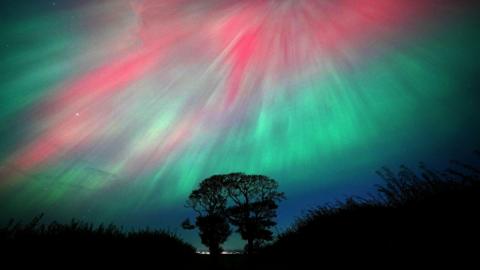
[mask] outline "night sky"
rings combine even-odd
[[[141,0],[80,1],[2,0],[0,6],[0,218],[2,223],[13,217],[26,220],[44,211],[47,220],[69,221],[72,217],[92,222],[112,222],[130,228],[150,227],[171,229],[199,248],[201,243],[195,232],[185,232],[180,227],[181,220],[194,214],[183,206],[189,194],[201,180],[213,174],[236,172],[264,174],[277,180],[288,199],[280,205],[278,231],[285,230],[305,209],[351,195],[361,195],[371,191],[380,180],[374,172],[382,166],[414,165],[423,160],[433,167],[442,167],[451,159],[472,160],[472,151],[480,148],[480,24],[478,4],[473,1],[421,0],[327,0],[269,1],[173,0],[169,1]],[[226,248],[241,248],[243,244],[236,235],[226,244]]]

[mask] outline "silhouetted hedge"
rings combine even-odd
[[[126,231],[113,224],[106,225],[102,224],[96,226],[90,223],[83,222],[75,219],[65,225],[54,221],[48,224],[40,223],[43,215],[39,215],[27,223],[17,222],[13,220],[0,229],[0,242],[11,251],[21,251],[27,258],[32,255],[43,258],[67,256],[74,259],[92,260],[96,257],[104,260],[110,256],[116,263],[133,258],[154,259],[161,259],[163,263],[168,264],[173,263],[179,266],[189,266],[195,263],[191,260],[196,256],[194,247],[185,242],[173,233],[165,230],[155,230],[145,229],[133,231]]]

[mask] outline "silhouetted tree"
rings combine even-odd
[[[231,223],[237,227],[242,239],[247,240],[246,251],[250,255],[255,248],[259,246],[265,241],[272,240],[272,233],[270,229],[275,225],[276,211],[278,207],[277,203],[285,198],[284,193],[278,191],[278,183],[274,180],[266,176],[260,175],[248,175],[241,173],[234,173],[222,176],[232,205],[228,209],[228,217]]]
[[[195,224],[199,230],[202,243],[208,247],[211,254],[217,254],[221,252],[220,244],[224,242],[231,233],[229,222],[235,226],[243,239],[247,241],[246,252],[250,254],[253,250],[264,242],[274,239],[271,227],[275,226],[276,211],[278,207],[277,203],[285,198],[284,194],[278,191],[278,183],[269,177],[261,175],[248,175],[241,173],[233,173],[222,175],[216,175],[201,181],[199,188],[191,193],[186,205],[198,213]],[[181,224],[184,229],[195,229],[188,219]]]
[[[202,243],[209,248],[210,254],[217,255],[222,252],[221,244],[226,241],[231,232],[226,213],[227,201],[228,195],[223,177],[219,175],[217,175],[206,179],[201,182],[199,188],[193,191],[188,198],[186,206],[192,208],[197,214],[195,225],[198,227]],[[182,227],[186,229],[193,229],[194,227],[187,219],[182,223]]]
[[[218,214],[210,214],[212,215],[198,216],[196,220],[196,224],[200,232],[200,236],[202,243],[209,247],[210,254],[215,255],[219,255],[223,250],[220,245],[221,244],[226,241],[228,237],[231,233],[230,227],[227,219],[224,215]]]

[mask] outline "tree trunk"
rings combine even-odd
[[[209,247],[210,256],[211,254],[214,257],[218,257],[221,253],[222,249],[221,251],[220,245],[214,244]]]
[[[253,243],[253,239],[251,238],[250,237],[247,241],[247,254],[250,255],[252,254],[254,248]]]

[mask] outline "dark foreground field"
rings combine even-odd
[[[430,263],[478,261],[479,252],[480,204],[480,167],[454,161],[453,167],[442,171],[434,171],[422,165],[416,171],[402,166],[397,173],[384,168],[379,174],[385,181],[383,185],[377,187],[378,192],[367,198],[351,198],[344,201],[310,210],[307,214],[300,218],[286,231],[277,236],[277,240],[259,249],[254,255],[222,255],[218,257],[196,254],[193,247],[175,235],[163,230],[146,230],[126,233],[116,226],[95,226],[77,221],[66,224],[42,224],[39,217],[26,224],[13,221],[0,229],[3,262],[21,255],[22,260],[16,262],[25,262],[34,257],[45,263],[53,262],[59,258],[68,259],[76,264],[100,259],[109,263],[133,262],[138,265],[154,263],[159,269],[315,269],[327,263],[343,264],[367,262],[373,265],[382,265],[382,261],[387,260],[394,264],[414,262],[419,259]]]

